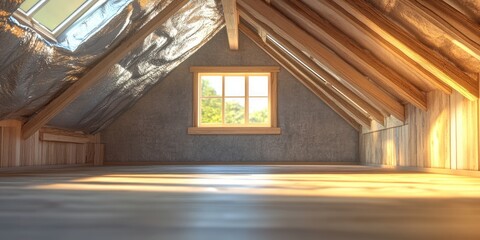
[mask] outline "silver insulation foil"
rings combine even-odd
[[[20,0],[3,0],[0,4],[0,119],[27,118],[34,114],[80,77],[113,47],[127,36],[133,34],[171,2],[171,0],[148,1],[144,0],[107,0],[100,7],[84,16],[62,35],[58,39],[58,43],[52,44],[45,40],[33,30],[19,24],[11,15],[20,4]],[[220,0],[191,0],[158,29],[148,36],[141,45],[113,67],[109,71],[98,83],[78,98],[51,121],[49,125],[92,133],[99,132],[130,107],[154,85],[215,35],[224,25]]]

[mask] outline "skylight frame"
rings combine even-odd
[[[97,4],[106,1],[104,0],[87,0],[81,5],[69,16],[62,22],[52,31],[50,30],[37,20],[32,17],[37,12],[51,0],[39,0],[29,11],[25,12],[20,8],[19,8],[13,13],[13,17],[23,24],[30,27],[38,32],[38,33],[47,38],[47,40],[57,43],[58,42],[57,38],[69,28],[73,24],[80,18]]]

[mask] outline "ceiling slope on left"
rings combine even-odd
[[[125,36],[131,34],[159,12],[168,4],[168,0],[149,1],[129,0],[130,4],[126,7],[96,35],[85,42],[74,52],[66,51],[58,45],[51,45],[32,30],[19,25],[13,18],[0,16],[0,41],[3,45],[0,49],[0,119],[15,118],[27,118],[36,112],[83,75],[86,69],[107,53],[114,46],[118,45]],[[219,1],[211,0],[207,1],[189,1],[188,7],[170,19],[164,28],[160,29],[145,40],[143,46],[131,52],[129,56],[108,71],[104,81],[109,81],[110,85],[106,84],[92,88],[93,92],[81,97],[83,104],[74,104],[77,111],[65,110],[68,114],[51,121],[60,125],[87,131],[98,128],[90,126],[98,122],[107,122],[106,118],[113,117],[113,113],[125,106],[130,105],[126,102],[134,101],[132,95],[138,96],[158,79],[155,75],[160,76],[159,71],[164,73],[173,67],[168,64],[183,58],[211,37],[223,25]],[[10,6],[2,1],[2,8],[13,12],[19,5],[9,0]],[[108,1],[97,11],[105,11],[113,1]],[[181,21],[189,21],[189,25],[182,28]],[[120,98],[112,92],[120,92],[126,96]],[[102,114],[92,110],[96,107],[103,109]],[[164,56],[148,57],[149,54],[163,54]],[[199,11],[199,15],[193,14]]]
[[[43,38],[31,28],[21,25],[11,15],[19,6],[22,1],[14,0],[1,1],[0,11],[7,11],[0,15],[0,108],[0,119],[19,118],[27,118],[53,99],[60,92],[76,81],[87,68],[110,50],[107,46],[115,46],[128,34],[140,26],[144,18],[154,13],[155,4],[141,7],[135,1],[129,0],[107,1],[88,14],[95,15],[110,14],[110,9],[117,9],[119,3],[124,6],[102,30],[93,35],[79,46],[75,52],[69,51],[62,45],[52,44]],[[158,3],[165,0],[159,0],[151,3]],[[132,2],[125,6],[124,2]]]
[[[95,86],[91,87],[48,123],[50,125],[65,128],[85,131],[91,133],[99,132],[130,107],[154,85],[161,80],[172,70],[207,42],[223,27],[224,23],[220,1],[214,0],[191,0],[158,29],[146,38],[141,46],[131,52],[117,64],[110,68],[106,75]]]

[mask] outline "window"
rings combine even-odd
[[[16,11],[13,16],[23,24],[31,27],[49,40],[55,42],[57,37],[61,34],[79,18],[97,3],[101,1],[98,0],[25,0],[20,6],[19,10]]]
[[[194,75],[193,114],[194,122],[192,127],[188,130],[189,134],[280,134],[280,130],[277,126],[276,105],[276,92],[278,67],[190,67]]]

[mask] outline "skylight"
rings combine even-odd
[[[57,42],[57,37],[61,34],[70,26],[98,2],[102,2],[105,0],[26,0],[21,4],[19,10],[15,12],[14,17],[21,22],[21,23],[31,27],[48,39]]]

